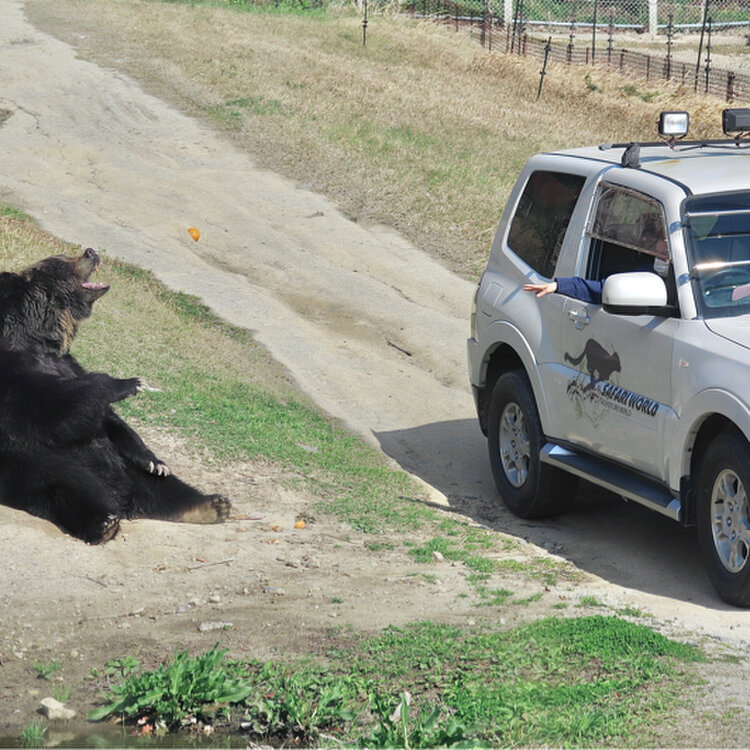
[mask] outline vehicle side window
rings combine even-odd
[[[582,176],[550,171],[536,171],[531,174],[521,197],[508,234],[508,245],[517,255],[542,276],[549,278],[553,277],[557,259],[569,221],[585,181]]]
[[[663,209],[658,202],[638,192],[617,186],[602,185],[597,196],[595,214],[589,230],[591,241],[587,272],[587,279],[602,280],[613,273],[638,270],[652,270],[655,257],[668,263],[669,257]]]

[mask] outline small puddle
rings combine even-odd
[[[249,740],[241,734],[217,731],[210,735],[202,736],[186,732],[175,732],[161,737],[141,736],[133,733],[132,726],[126,729],[117,726],[97,727],[94,731],[78,734],[57,729],[47,731],[39,747],[54,748],[197,748],[246,748]],[[0,735],[0,748],[20,748],[24,747],[20,736],[8,736]]]

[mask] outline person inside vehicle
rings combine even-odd
[[[549,282],[535,284],[529,283],[524,285],[524,291],[531,291],[539,298],[555,292],[575,299],[594,304],[601,304],[604,279],[598,280],[575,277],[558,277]],[[644,246],[649,247],[649,253],[638,253],[644,261],[637,267],[631,270],[653,272],[665,279],[668,279],[669,261],[661,259],[667,254],[667,244],[663,234],[653,232],[644,232],[643,241]]]
[[[602,298],[602,291],[604,280],[596,280],[586,279],[582,277],[576,276],[572,277],[558,277],[549,282],[536,284],[528,283],[523,286],[524,291],[531,291],[539,298],[555,292],[586,302],[594,304],[601,304]],[[633,270],[658,273],[663,279],[667,277],[669,263],[656,257],[651,264]]]

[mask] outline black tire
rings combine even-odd
[[[696,510],[697,531],[704,565],[714,587],[721,598],[728,603],[740,607],[750,607],[750,446],[744,436],[735,430],[718,435],[709,445],[700,462],[696,486],[697,503]]]
[[[505,505],[517,516],[529,519],[553,515],[564,511],[570,506],[577,486],[576,477],[555,467],[543,464],[540,460],[540,452],[545,442],[531,386],[524,370],[506,372],[498,380],[493,390],[488,417],[488,444],[490,463],[498,491]]]

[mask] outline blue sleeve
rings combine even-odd
[[[561,277],[555,279],[557,283],[557,293],[584,301],[596,304],[601,304],[603,282],[584,279],[580,277]]]

